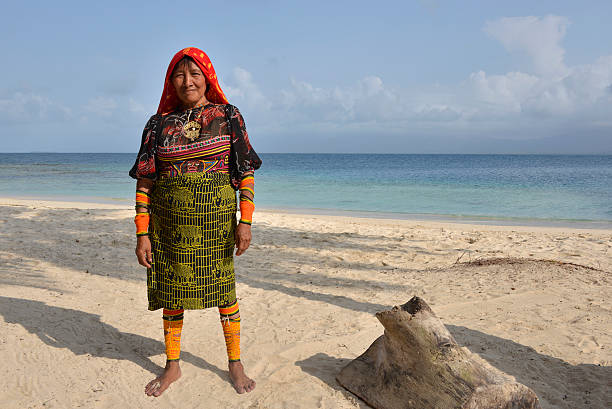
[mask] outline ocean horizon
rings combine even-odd
[[[353,215],[364,217],[470,221],[481,223],[530,224],[611,228],[612,224],[612,155],[524,154],[404,154],[262,153],[263,165],[256,173],[256,208],[280,211]],[[134,153],[0,153],[0,197],[78,201],[90,201],[132,204],[135,182],[127,174],[135,158]]]

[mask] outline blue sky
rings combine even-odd
[[[491,153],[612,153],[612,2],[606,1],[515,1],[509,2],[424,0],[420,1],[312,1],[308,2],[254,1],[169,3],[152,1],[144,2],[14,2],[4,5],[0,40],[4,56],[0,71],[0,121],[3,152],[53,151],[58,152],[136,152],[144,123],[157,107],[168,62],[175,52],[190,45],[204,49],[211,58],[230,102],[240,108],[256,150],[263,152]]]

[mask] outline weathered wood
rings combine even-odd
[[[375,315],[385,328],[384,334],[380,337],[360,356],[348,364],[335,378],[341,385],[361,398],[376,409],[403,409],[407,408],[424,409],[432,408],[441,409],[515,409],[540,408],[537,396],[532,390],[492,366],[466,348],[459,346],[443,324],[424,301],[414,296],[410,301],[389,311],[380,312]]]

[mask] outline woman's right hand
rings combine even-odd
[[[135,253],[138,259],[139,264],[148,268],[152,268],[152,258],[151,243],[148,235],[142,236],[137,236],[137,245],[135,251]]]

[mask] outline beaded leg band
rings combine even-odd
[[[233,362],[240,361],[240,317],[237,299],[235,302],[225,306],[219,306],[219,312],[225,340],[228,357],[229,362]]]
[[[164,335],[166,350],[167,360],[172,361],[179,360],[180,356],[180,346],[183,323],[184,311],[183,309],[175,310],[171,310],[163,309],[163,319]]]

